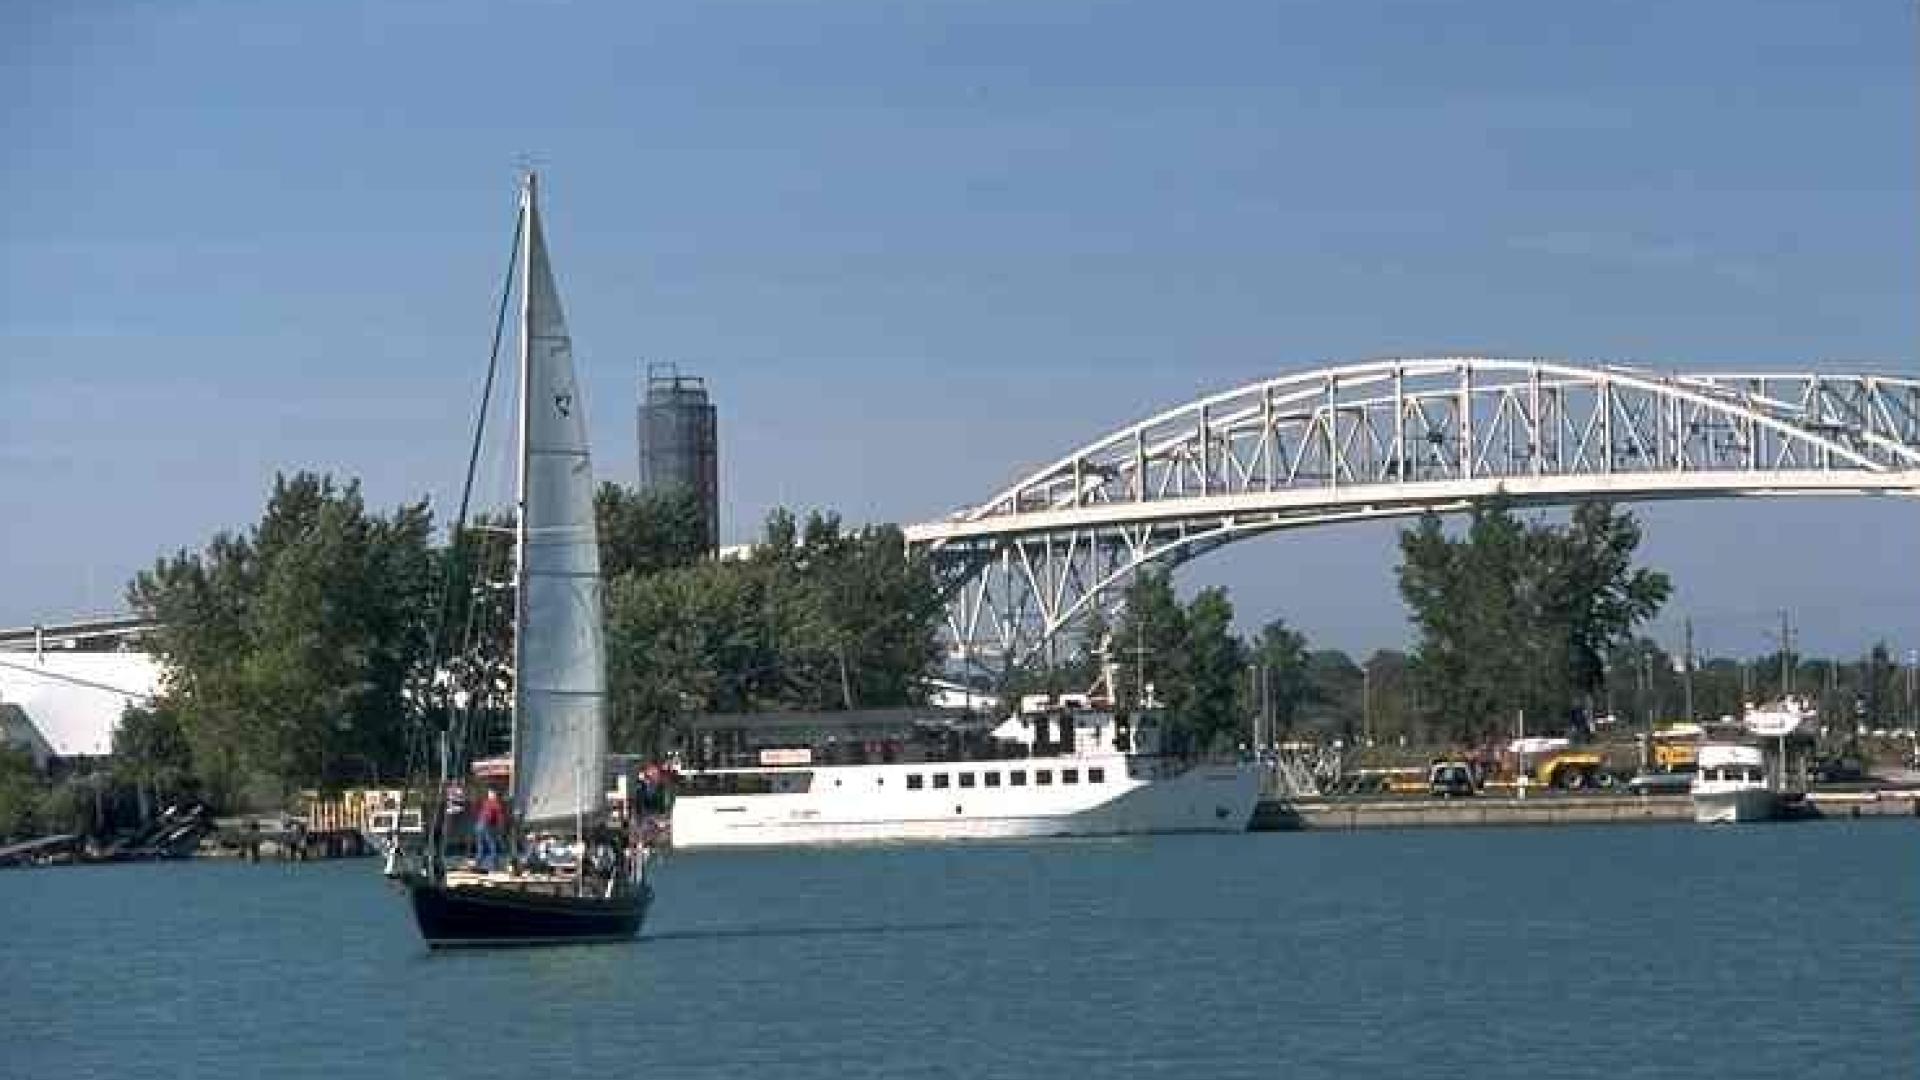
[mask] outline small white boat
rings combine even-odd
[[[1790,694],[1780,700],[1762,705],[1748,705],[1742,718],[1742,726],[1752,735],[1765,738],[1812,738],[1818,735],[1818,712],[1807,702]]]
[[[1690,788],[1696,822],[1702,823],[1730,823],[1769,820],[1779,815],[1779,795],[1768,782],[1764,755],[1759,748],[1740,744],[1708,743],[1699,748],[1698,767]]]
[[[416,807],[402,810],[390,808],[376,810],[369,814],[366,825],[361,830],[361,836],[370,849],[384,858],[396,850],[409,855],[419,854],[425,848],[425,832],[420,809]]]

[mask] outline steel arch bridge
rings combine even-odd
[[[1145,565],[1175,566],[1237,540],[1293,528],[1459,510],[1499,493],[1518,505],[1565,504],[1595,497],[1620,501],[1826,494],[1920,494],[1920,379],[1908,376],[1810,373],[1685,374],[1547,360],[1442,357],[1377,360],[1284,375],[1181,405],[1087,444],[970,510],[905,529],[909,546],[929,553],[948,591],[947,633],[954,660],[980,668],[1027,663],[1093,611],[1114,614],[1125,579]]]

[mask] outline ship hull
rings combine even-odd
[[[1705,824],[1739,823],[1772,820],[1778,816],[1779,799],[1773,791],[1762,788],[1744,788],[1710,792],[1695,791],[1692,796],[1696,823]]]
[[[1126,759],[1116,756],[1103,762],[1090,758],[843,767],[816,769],[811,792],[792,794],[680,797],[674,806],[669,840],[677,851],[710,848],[1217,832],[1245,832],[1259,798],[1261,774],[1257,766],[1243,763],[1200,765],[1130,778]],[[1063,770],[1104,764],[1113,782],[1100,785],[907,789],[907,773],[950,773],[956,785],[960,774],[1017,768]]]
[[[447,885],[415,879],[407,884],[416,920],[425,943],[433,949],[477,947],[584,944],[628,941],[638,934],[652,899],[652,889],[643,883],[631,894],[607,898],[538,893],[501,885]]]

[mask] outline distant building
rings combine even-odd
[[[650,365],[638,414],[639,460],[639,487],[642,492],[676,489],[694,492],[702,511],[708,551],[719,549],[717,410],[709,398],[703,378],[680,375],[675,365]]]
[[[161,665],[153,655],[136,652],[93,652],[53,649],[42,652],[0,651],[0,741],[26,748],[41,769],[56,760],[106,757],[112,753],[112,737],[127,707],[149,700],[160,691]]]

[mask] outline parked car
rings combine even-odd
[[[1812,768],[1812,778],[1819,783],[1858,783],[1870,779],[1864,763],[1857,758],[1843,756],[1823,758],[1815,762]]]
[[[1433,763],[1429,771],[1428,788],[1430,796],[1446,798],[1475,795],[1476,791],[1472,768],[1464,761],[1443,761]]]
[[[1685,794],[1689,792],[1694,773],[1685,771],[1645,772],[1637,774],[1627,782],[1628,793],[1642,795]]]

